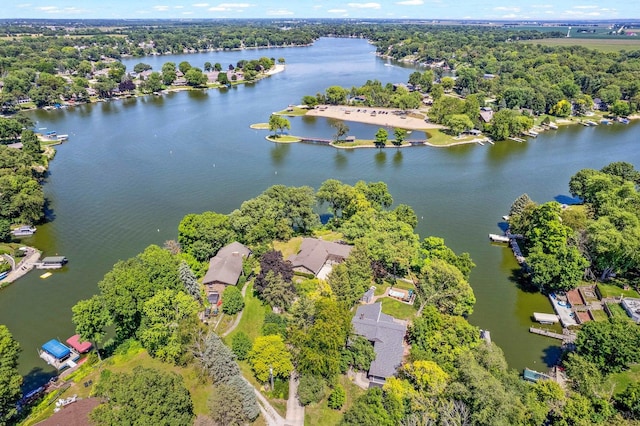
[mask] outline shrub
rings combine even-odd
[[[240,291],[237,287],[233,286],[229,286],[224,290],[222,298],[222,311],[227,314],[231,315],[235,314],[240,311],[244,308],[244,301],[242,295]]]
[[[324,380],[321,377],[312,375],[304,375],[300,377],[300,381],[298,389],[298,397],[302,405],[305,406],[311,403],[317,403],[324,398],[326,389]]]
[[[334,389],[330,395],[328,399],[328,405],[330,408],[338,410],[344,405],[346,398],[346,394],[344,388],[338,384]]]
[[[232,341],[232,351],[236,356],[238,360],[246,360],[248,353],[252,347],[252,343],[248,336],[243,332],[239,332],[233,336]]]

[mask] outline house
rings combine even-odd
[[[481,120],[485,123],[489,123],[493,117],[494,112],[493,111],[490,107],[484,107],[480,108],[480,116]]]
[[[604,102],[599,98],[594,98],[593,101],[593,109],[595,110],[606,111],[607,109],[607,104]]]
[[[636,298],[624,298],[621,303],[622,306],[634,322],[640,323],[640,299]]]
[[[352,246],[313,238],[304,238],[300,250],[297,254],[290,257],[289,260],[292,264],[294,271],[304,274],[311,274],[320,278],[324,279],[330,271],[333,264],[340,263],[346,259],[350,253]]]
[[[53,415],[39,423],[40,426],[57,426],[61,425],[72,426],[83,426],[91,423],[90,422],[89,413],[101,403],[101,398],[90,398],[77,398],[60,407]]]
[[[216,256],[210,259],[209,268],[203,279],[203,284],[207,290],[207,294],[216,293],[221,294],[227,286],[236,285],[242,272],[243,259],[248,257],[251,253],[250,249],[238,242],[234,242],[223,247],[217,252]]]
[[[385,382],[387,378],[395,375],[402,362],[404,350],[403,343],[407,328],[406,322],[398,320],[381,312],[382,307],[381,302],[359,306],[352,320],[352,324],[356,334],[361,336],[372,342],[376,356],[367,374],[370,381],[370,387],[381,387]]]

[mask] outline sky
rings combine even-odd
[[[433,19],[524,20],[583,20],[640,19],[640,1],[636,0],[444,0],[387,0],[369,1],[347,0],[241,0],[237,2],[222,2],[202,0],[34,0],[3,0],[0,9],[0,19],[15,18],[62,19],[204,19],[233,18],[238,19],[261,18],[301,19],[314,18]]]

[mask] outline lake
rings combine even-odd
[[[325,179],[336,178],[353,185],[358,180],[387,182],[396,203],[412,205],[419,219],[417,230],[421,236],[439,235],[457,252],[468,251],[477,265],[470,280],[478,301],[470,322],[490,331],[494,342],[501,346],[511,367],[540,369],[558,353],[555,341],[527,333],[533,311],[550,312],[551,306],[542,295],[520,291],[511,276],[517,265],[508,248],[489,244],[487,234],[498,231],[497,225],[515,198],[525,192],[540,203],[568,194],[568,179],[581,168],[600,168],[613,161],[628,161],[640,166],[637,124],[591,127],[574,126],[546,133],[524,143],[509,142],[441,148],[427,147],[343,150],[308,144],[277,145],[264,140],[268,132],[250,129],[250,124],[268,121],[270,113],[301,102],[302,96],[324,91],[329,85],[358,86],[375,79],[385,83],[406,82],[414,68],[388,63],[374,55],[375,48],[362,39],[321,39],[310,47],[221,52],[124,60],[129,71],[138,62],[150,63],[156,71],[168,60],[178,63],[185,60],[200,68],[207,61],[224,65],[262,56],[286,58],[286,71],[252,84],[227,89],[177,93],[87,105],[61,110],[32,112],[38,127],[70,135],[69,141],[59,147],[44,189],[49,202],[48,223],[39,226],[36,235],[24,242],[43,249],[45,255],[61,254],[69,258],[69,265],[44,280],[35,271],[0,292],[0,323],[6,324],[23,349],[19,365],[28,385],[43,380],[53,372],[37,355],[37,349],[50,338],[66,339],[74,333],[70,308],[78,301],[97,293],[97,283],[116,261],[136,255],[147,246],[177,238],[177,225],[185,214],[210,210],[226,214],[274,184],[319,186]],[[292,117],[292,134],[330,138],[334,131],[324,118]],[[349,122],[350,133],[360,138],[373,138],[377,127]]]

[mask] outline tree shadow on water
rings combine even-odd
[[[39,367],[33,367],[23,378],[23,382],[22,386],[23,394],[25,394],[32,390],[44,385],[48,382],[53,378],[57,376],[57,372],[53,371],[46,371]]]
[[[543,355],[542,360],[549,368],[555,365],[561,360],[562,350],[560,346],[552,345],[543,350]]]
[[[529,278],[529,275],[521,268],[516,269],[512,269],[509,277],[509,281],[514,282],[519,290],[529,293],[537,293],[541,290],[532,284]]]

